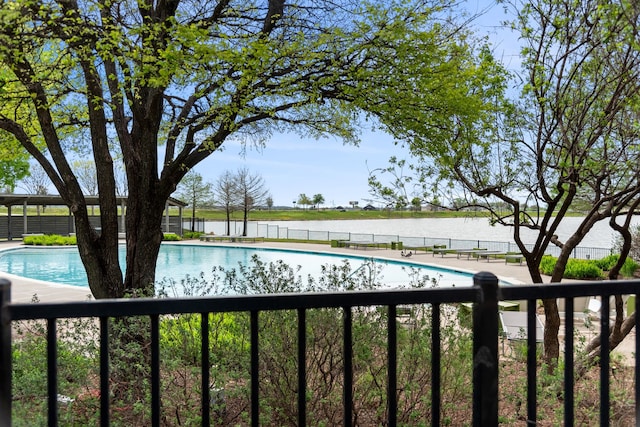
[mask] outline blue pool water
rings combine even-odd
[[[301,266],[300,274],[304,279],[308,275],[319,277],[323,265],[342,265],[344,258],[348,261],[353,272],[370,258],[313,252],[259,248],[245,248],[225,246],[179,245],[163,244],[160,249],[156,272],[156,281],[169,278],[179,282],[187,276],[198,276],[202,273],[208,278],[212,277],[212,268],[217,265],[227,269],[238,268],[239,264],[250,266],[252,257],[256,255],[265,263],[281,260],[293,268]],[[56,283],[87,287],[86,275],[76,247],[68,248],[18,248],[0,252],[0,271],[23,277]],[[376,259],[376,263],[381,266],[382,282],[389,287],[407,286],[410,282],[410,267],[418,268],[421,275],[426,275],[437,280],[439,286],[470,286],[472,282],[472,274],[393,260]],[[120,256],[121,266],[124,266],[124,247],[121,247]]]

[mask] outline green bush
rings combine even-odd
[[[163,240],[166,241],[179,241],[182,239],[177,234],[173,233],[163,233]]]
[[[563,278],[576,279],[600,279],[604,277],[604,273],[594,260],[588,260],[571,258],[567,262],[563,277]],[[557,259],[556,257],[546,255],[541,259],[540,270],[541,273],[547,275],[552,275]]]
[[[163,344],[163,351],[166,351],[166,356],[179,359],[183,362],[189,364],[197,363],[200,357],[202,332],[201,328],[202,318],[200,314],[185,314],[165,319],[160,323],[160,334]],[[211,350],[217,357],[237,361],[242,353],[248,351],[248,342],[244,338],[248,331],[244,328],[248,327],[246,315],[242,313],[209,313],[209,327],[211,332],[210,341],[212,346]],[[237,350],[242,352],[233,354]]]
[[[27,245],[46,246],[63,246],[76,245],[77,241],[75,236],[48,235],[33,235],[31,236],[25,236],[23,240],[23,244]]]
[[[610,271],[617,262],[619,258],[619,254],[614,254],[594,261],[596,265],[604,271]]]
[[[555,266],[557,260],[558,259],[550,255],[546,255],[542,257],[539,268],[541,273],[547,275],[551,275]]]
[[[86,319],[63,319],[58,321],[57,361],[58,383],[58,395],[66,397],[59,405],[59,420],[61,425],[96,425],[98,420],[93,420],[97,398],[87,406],[77,401],[79,396],[86,395],[88,390],[95,389],[92,380],[97,376],[98,364],[98,356],[95,324]],[[12,347],[12,357],[13,425],[19,427],[25,426],[46,425],[47,407],[47,335],[44,323],[35,321],[16,322],[14,332],[20,339],[14,341]]]
[[[622,268],[621,269],[620,274],[624,277],[633,277],[635,272],[639,267],[638,263],[631,258],[627,257]],[[610,271],[618,261],[619,257],[618,253],[601,259],[595,261],[598,266],[604,271]]]
[[[193,231],[195,232],[189,231],[184,231],[183,234],[183,238],[186,239],[197,239],[201,236],[205,234],[206,233],[201,232]]]
[[[640,266],[638,263],[633,260],[629,258],[627,258],[620,272],[624,277],[634,277],[636,271],[637,271]]]
[[[590,260],[576,259],[569,259],[566,266],[564,277],[572,279],[599,279],[604,277],[603,271],[596,264],[596,263]]]

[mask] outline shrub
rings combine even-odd
[[[614,254],[595,261],[598,266],[604,271],[610,271],[618,261],[620,255]],[[627,257],[622,268],[621,269],[620,274],[625,277],[633,277],[635,272],[639,267],[638,263],[631,258]]]
[[[598,267],[594,261],[579,259],[569,259],[565,270],[564,277],[572,279],[598,279],[603,278],[603,271]]]
[[[163,233],[163,240],[166,241],[179,241],[182,239],[177,234],[173,233]]]
[[[48,246],[63,246],[76,245],[77,241],[75,236],[48,235],[33,235],[31,236],[25,236],[23,240],[23,244],[27,245]]]
[[[160,333],[163,344],[163,349],[166,353],[167,357],[179,359],[186,364],[193,364],[198,362],[200,357],[202,332],[201,328],[202,318],[200,314],[185,314],[162,320],[160,324]],[[240,360],[240,354],[248,352],[248,342],[242,338],[247,333],[245,329],[246,315],[242,313],[209,313],[209,327],[211,331],[210,341],[212,346],[211,350],[217,358],[224,360]],[[233,354],[238,349],[241,353]]]
[[[633,260],[629,258],[627,258],[620,272],[624,277],[634,277],[636,272],[640,266],[638,263]]]
[[[59,418],[61,425],[96,425],[98,420],[93,420],[97,403],[95,399],[87,405],[78,399],[94,387],[93,379],[97,376],[97,360],[98,351],[94,344],[95,323],[86,319],[62,319],[57,321],[58,325],[57,358],[59,405]],[[44,323],[37,321],[26,321],[16,323],[14,332],[19,339],[15,340],[12,347],[13,409],[14,421],[13,425],[20,426],[46,425],[47,407],[47,336]]]
[[[573,279],[598,279],[603,278],[603,270],[597,265],[596,261],[571,258],[567,262],[563,277]],[[540,265],[540,273],[547,275],[552,275],[554,269],[557,261],[556,257],[545,255],[542,259]]]
[[[191,231],[184,231],[183,234],[183,238],[186,239],[197,239],[204,234],[203,232]]]
[[[539,268],[541,273],[547,275],[551,275],[555,266],[557,259],[554,257],[550,255],[546,255],[542,257]]]
[[[295,425],[297,418],[297,384],[294,380],[297,370],[297,331],[297,313],[293,311],[261,312],[259,320],[261,421],[266,425]],[[319,309],[307,311],[307,373],[308,417],[312,425],[340,425],[342,418],[342,372],[343,312],[339,309]],[[354,270],[347,261],[337,266],[324,266],[320,278],[303,280],[295,269],[281,262],[265,263],[255,256],[249,265],[227,271],[216,270],[213,280],[225,284],[212,283],[207,288],[243,294],[254,294],[275,292],[330,291],[375,289],[382,280],[383,267],[373,264]],[[210,364],[212,368],[212,392],[223,394],[225,410],[216,411],[219,425],[246,424],[249,404],[250,364],[248,353],[250,338],[249,316],[244,313],[209,314]],[[386,412],[386,339],[387,311],[383,309],[353,308],[354,391],[359,397],[354,404],[354,412],[363,425],[383,425]],[[399,321],[398,336],[398,380],[403,386],[400,401],[399,421],[405,425],[419,425],[430,421],[429,396],[431,392],[430,351],[431,347],[430,306],[421,306],[413,309]],[[195,384],[200,362],[201,315],[179,315],[164,319],[160,326],[163,365],[170,366],[172,372],[180,372],[186,384]],[[445,322],[448,326],[442,329],[443,345],[459,357],[449,357],[442,364],[443,379],[453,386],[442,392],[449,402],[470,401],[472,356],[469,331],[460,332],[453,322]],[[443,413],[453,419],[463,419],[470,410],[470,405],[448,404]],[[189,289],[175,292],[194,295],[206,288],[196,277],[181,283]],[[413,276],[411,287],[433,286],[433,279]],[[197,408],[182,407],[180,411],[181,420],[189,419],[189,411],[197,414]],[[169,294],[167,288],[176,285],[164,283],[163,295]],[[197,393],[192,389],[180,389],[181,393]]]
[[[619,258],[619,254],[613,254],[606,257],[594,261],[598,267],[602,269],[604,271],[609,271],[617,262]]]

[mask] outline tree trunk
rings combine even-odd
[[[561,323],[556,299],[542,299],[545,317],[544,336],[544,359],[548,366],[553,367],[557,362],[559,355],[559,341],[558,334]],[[543,283],[542,275],[540,274],[539,267],[540,261],[532,258],[531,260],[527,259],[527,263],[530,275],[534,283]]]
[[[626,337],[635,326],[635,312],[626,319],[624,319],[624,302],[621,295],[615,295],[615,310],[616,314],[614,323],[609,329],[606,336],[609,341],[609,347],[610,351],[614,350]],[[632,241],[632,236],[629,230],[630,222],[633,213],[640,202],[639,200],[633,205],[634,209],[629,209],[624,225],[620,225],[616,223],[616,215],[612,216],[609,221],[612,228],[620,233],[622,237],[622,246],[620,249],[620,256],[617,263],[611,269],[609,273],[609,280],[617,280],[627,257],[630,253]],[[584,360],[579,363],[576,369],[576,375],[579,377],[585,374],[588,368],[596,364],[599,359],[599,351],[603,338],[604,334],[601,330],[601,333],[589,342],[584,350],[587,354]],[[608,317],[609,313],[601,313],[601,316],[606,315]]]
[[[614,325],[610,326],[607,336],[609,340],[609,350],[612,351],[624,340],[633,329],[635,325],[636,311],[622,321],[622,315],[618,315],[617,304],[616,302],[616,318]],[[576,364],[576,377],[579,378],[585,375],[589,367],[597,364],[600,358],[600,347],[602,342],[603,334],[598,334],[595,338],[590,341],[585,349],[587,354],[583,360]]]
[[[154,296],[155,273],[158,255],[163,236],[162,229],[163,212],[165,208],[164,201],[159,198],[134,197],[130,194],[129,198],[130,202],[126,219],[127,228],[126,259],[127,267],[124,282],[125,294],[135,296]]]
[[[117,229],[115,235],[108,231],[111,227],[104,223],[100,234],[91,226],[86,209],[81,209],[74,212],[74,218],[78,249],[86,271],[89,285],[93,296],[97,299],[121,297],[124,293],[123,277],[119,261],[117,235]]]
[[[550,369],[556,365],[559,357],[559,341],[558,334],[561,323],[556,299],[542,299],[545,315],[544,340],[544,359]]]
[[[243,222],[243,231],[242,235],[245,236],[247,236],[248,218],[248,209],[245,205],[244,211]]]

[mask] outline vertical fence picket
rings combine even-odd
[[[306,309],[298,309],[298,426],[306,426]]]
[[[602,302],[600,315],[601,323],[601,327],[600,332],[601,336],[600,351],[600,426],[605,427],[609,425],[610,398],[609,394],[610,384],[609,374],[610,360],[609,329],[610,304],[609,295],[601,295]]]
[[[574,425],[574,335],[574,321],[572,313],[574,312],[574,298],[565,298],[565,359],[564,378],[565,382],[564,393],[564,426],[570,426]]]
[[[159,326],[159,316],[155,314],[150,316],[151,326],[151,402],[152,406],[151,410],[152,424],[155,427],[159,427],[160,425],[161,406],[160,391],[160,349]]]
[[[344,365],[343,414],[344,412],[343,427],[351,427],[353,422],[352,418],[353,388],[353,368],[352,315],[351,307],[344,307],[343,320],[343,343]]]
[[[259,350],[259,326],[258,322],[259,318],[259,312],[254,310],[250,314],[250,339],[251,379],[251,423],[253,427],[257,427],[260,425],[259,420]]]
[[[11,328],[11,320],[6,312],[11,301],[11,283],[5,279],[0,279],[0,420],[5,420],[6,424],[11,426],[11,407],[12,385],[12,351]]]
[[[211,422],[210,418],[211,404],[210,375],[209,352],[209,317],[208,313],[204,312],[200,314],[201,318],[201,388],[202,423],[202,427],[209,427]]]
[[[47,382],[48,396],[48,423],[49,427],[54,427],[58,425],[58,381],[57,358],[57,337],[56,318],[47,320]]]
[[[537,344],[536,305],[536,299],[529,299],[527,302],[527,425],[535,425],[537,418]]]
[[[397,307],[391,304],[388,308],[388,319],[387,330],[388,371],[387,387],[388,413],[388,427],[395,427],[397,423]]]
[[[432,426],[440,426],[441,410],[441,358],[440,309],[440,304],[432,304],[432,337],[431,342],[432,362],[431,366],[432,384]]]
[[[473,406],[473,425],[478,427],[493,426],[498,426],[498,301],[497,297],[498,285],[498,279],[494,274],[486,272],[479,272],[473,276],[474,288],[480,288],[480,300],[474,303],[473,314]]]
[[[109,326],[108,317],[102,315],[100,318],[100,423],[101,427],[108,427],[110,423],[109,418],[109,346]]]

